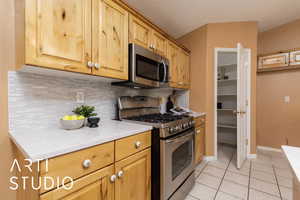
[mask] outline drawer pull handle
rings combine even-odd
[[[87,169],[88,168],[91,166],[91,160],[87,160],[89,159],[85,160],[84,160],[82,164],[83,168]]]
[[[200,133],[202,131],[198,130],[197,129],[196,133]]]
[[[141,146],[141,142],[139,141],[138,140],[135,144],[136,149],[140,148]]]
[[[100,64],[96,63],[95,62],[94,66],[97,70],[98,69],[100,68]]]
[[[94,67],[94,63],[91,61],[90,60],[87,64],[88,67],[90,68]]]
[[[117,175],[119,179],[122,178],[122,177],[124,173],[122,170],[118,172]]]
[[[112,175],[110,178],[110,180],[112,183],[116,181],[117,176],[116,175]]]

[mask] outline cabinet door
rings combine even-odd
[[[178,86],[176,87],[180,88],[184,88],[185,74],[185,56],[184,52],[180,49],[179,48],[178,54],[178,58],[177,75],[177,80]]]
[[[60,0],[26,0],[26,16],[25,25],[26,31],[25,35],[26,54],[25,63],[31,65],[35,65],[49,68],[86,73],[91,73],[91,69],[86,65],[91,59],[91,0],[70,0],[66,1]]]
[[[161,56],[166,56],[167,45],[167,41],[165,37],[156,31],[153,30],[152,33],[152,45],[153,45],[152,47],[155,53],[156,52],[158,54],[163,55]]]
[[[259,57],[259,62],[258,67],[259,69],[270,68],[283,67],[288,66],[289,62],[288,56],[290,55],[287,53],[281,53],[283,54],[278,54],[267,56]]]
[[[168,45],[167,52],[167,56],[169,60],[170,64],[169,66],[170,68],[170,86],[176,88],[178,83],[178,70],[179,64],[178,66],[179,60],[179,48],[173,43],[169,42]]]
[[[203,127],[198,127],[196,128],[195,143],[195,163],[198,164],[203,160],[205,148],[205,142],[204,144],[205,136],[205,128]]]
[[[54,190],[50,192],[46,193],[41,196],[40,200],[114,200],[114,185],[110,182],[110,178],[114,172],[114,165],[104,168],[84,177],[74,181],[73,187],[69,190],[62,188]],[[70,184],[67,184],[66,187],[70,187]]]
[[[185,89],[188,89],[190,85],[190,57],[188,53],[184,52],[183,53],[183,66],[182,64],[183,68],[183,84]]]
[[[151,200],[151,152],[150,148],[145,150],[116,163],[116,172],[118,176],[118,179],[115,184],[115,200]]]
[[[93,69],[93,74],[112,78],[116,78],[126,80],[128,79],[128,12],[120,6],[111,0],[93,0],[93,57],[93,62],[95,63],[95,67]]]
[[[150,48],[151,41],[152,31],[151,27],[139,19],[135,17],[132,15],[130,15],[129,20],[129,35],[130,43],[134,43],[144,47],[146,48]]]

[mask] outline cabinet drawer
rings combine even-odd
[[[202,117],[198,117],[194,119],[195,121],[195,127],[205,126],[205,118],[203,115]]]
[[[111,164],[114,162],[114,142],[109,143],[103,144],[83,150],[61,156],[54,158],[48,160],[48,172],[47,170],[46,161],[43,161],[41,164],[40,176],[42,177],[51,177],[55,178],[54,181],[58,178],[61,180],[67,176],[71,177],[73,180],[95,171]],[[41,188],[41,194],[47,191],[45,188]]]
[[[127,157],[135,153],[147,148],[151,146],[151,131],[148,131],[137,135],[131,136],[123,139],[117,140],[115,145],[116,161],[118,161]]]

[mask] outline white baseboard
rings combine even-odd
[[[213,161],[217,160],[217,157],[215,156],[205,156],[204,159],[206,161]]]
[[[270,147],[262,146],[257,146],[257,149],[262,150],[269,151],[278,152],[282,152],[282,150],[280,149]]]
[[[250,159],[256,159],[257,157],[257,155],[255,154],[248,154],[247,158]]]

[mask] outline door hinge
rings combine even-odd
[[[246,145],[250,144],[249,143],[248,139],[246,139]]]
[[[249,101],[247,99],[246,101],[246,106],[250,105],[249,104]]]

